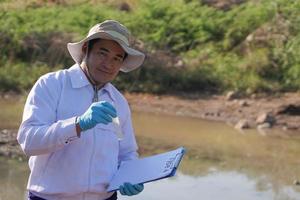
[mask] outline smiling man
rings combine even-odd
[[[92,27],[86,37],[78,43],[68,43],[68,51],[76,63],[71,68],[43,75],[35,84],[29,94],[25,105],[22,122],[20,126],[17,139],[26,155],[30,156],[29,165],[31,171],[27,187],[29,194],[29,199],[34,200],[112,200],[117,199],[117,192],[107,193],[106,189],[113,175],[117,169],[121,161],[134,159],[138,157],[136,140],[132,126],[130,109],[126,100],[123,96],[110,82],[117,76],[119,71],[128,72],[140,67],[144,60],[144,54],[130,47],[129,40],[130,34],[126,27],[114,20],[107,20]],[[139,194],[144,188],[143,184],[124,183],[119,189],[120,194],[129,196]],[[118,123],[112,123],[116,118]]]
[[[100,39],[94,39],[84,44],[82,49],[86,56],[84,60],[81,65],[83,69],[87,76],[94,85],[101,87],[105,84],[113,80],[117,75],[127,54],[118,43],[112,40]]]

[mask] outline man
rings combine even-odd
[[[77,43],[68,43],[69,52],[76,63],[70,69],[49,73],[43,76],[36,82],[28,96],[24,110],[22,123],[19,130],[17,139],[25,153],[30,156],[29,163],[31,171],[27,187],[29,191],[29,199],[36,200],[40,199],[53,200],[90,200],[117,199],[117,192],[106,192],[107,187],[113,175],[121,161],[138,158],[137,146],[132,126],[130,109],[127,102],[121,93],[110,83],[117,75],[119,71],[128,72],[137,68],[143,63],[145,55],[129,46],[129,32],[126,27],[114,20],[107,20],[91,28],[86,38]],[[143,184],[135,184],[125,183],[119,188],[120,194],[129,196],[139,194],[144,188]],[[118,119],[120,123],[112,123],[113,119]]]

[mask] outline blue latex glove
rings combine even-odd
[[[144,185],[142,184],[137,184],[125,183],[119,187],[119,190],[122,195],[124,195],[131,196],[136,195],[143,191],[144,187]]]
[[[116,109],[109,103],[105,101],[102,101],[98,102],[94,102],[83,115],[78,118],[79,125],[82,131],[93,128],[95,126],[99,123],[107,124],[111,122],[112,122],[112,118],[114,118],[117,116]]]

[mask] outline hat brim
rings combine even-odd
[[[143,53],[139,51],[129,47],[126,43],[110,34],[105,32],[98,32],[96,33],[91,35],[76,43],[69,43],[67,44],[67,48],[71,56],[76,63],[81,64],[84,55],[82,51],[82,47],[84,43],[90,40],[98,38],[103,39],[113,40],[117,42],[124,50],[128,55],[124,61],[120,70],[124,72],[129,72],[139,67],[143,64],[145,57]]]

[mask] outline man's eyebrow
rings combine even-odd
[[[99,49],[108,53],[111,52],[109,50],[103,47],[102,47]],[[118,54],[115,56],[122,58],[123,60],[124,56],[125,55]]]
[[[102,50],[106,52],[109,52],[109,50],[105,48],[101,47],[100,50]]]

